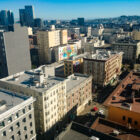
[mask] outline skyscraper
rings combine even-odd
[[[19,9],[19,13],[20,21],[21,26],[31,26],[31,28],[34,24],[34,10],[33,6],[28,5],[30,6],[25,6],[25,9]]]
[[[83,26],[84,26],[84,18],[78,18],[78,25]]]
[[[41,18],[35,18],[34,21],[34,27],[39,27],[39,28],[43,27],[43,22]]]
[[[29,45],[28,34],[27,27],[20,27],[19,25],[15,25],[14,32],[8,32],[0,31],[0,78],[26,70],[32,69],[31,68],[31,63],[29,49]]]
[[[11,10],[6,11],[8,10],[3,10],[1,11],[0,12],[0,25],[8,26],[9,25],[13,25],[14,23],[14,16],[12,11],[11,13]]]

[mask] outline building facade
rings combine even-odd
[[[137,59],[138,60],[140,52],[140,42],[134,41],[129,41],[131,42],[127,41],[126,42],[124,41],[122,42],[117,42],[112,44],[112,50],[115,51],[120,51],[124,52],[123,57],[123,61],[125,62],[132,63],[136,63]]]
[[[1,10],[0,13],[0,25],[8,26],[9,25],[13,25],[14,23],[14,17],[13,12],[10,11],[12,10]]]
[[[25,5],[25,9],[19,9],[19,13],[20,21],[21,26],[28,26],[33,27],[34,25],[34,7],[30,5],[26,6]]]
[[[140,119],[139,117],[140,113],[139,108],[140,102],[139,89],[140,89],[139,85],[140,77],[139,79],[140,73],[138,72],[130,72],[126,77],[117,87],[107,99],[104,103],[108,110],[108,119],[112,121],[114,121],[121,124],[125,125],[126,127],[131,129],[131,128],[139,130],[140,128]]]
[[[83,73],[83,59],[85,55],[86,57],[87,53],[83,53],[85,54],[78,55],[66,60],[64,60],[64,75],[65,77],[70,75],[74,73]]]
[[[16,75],[12,75],[8,77],[1,80],[0,81],[0,87],[11,90],[12,91],[17,92],[22,91],[23,96],[24,95],[32,96],[37,99],[36,100],[34,107],[35,107],[35,115],[36,129],[37,133],[43,133],[50,130],[56,125],[58,121],[62,120],[66,113],[68,112],[67,107],[67,96],[68,88],[73,89],[81,83],[81,84],[85,82],[88,77],[82,76],[77,76],[73,77],[76,78],[74,83],[73,83],[71,78],[66,79],[54,76],[54,68],[52,67],[48,67],[42,66],[37,69],[18,73]],[[82,105],[87,98],[83,97],[80,105]],[[89,90],[85,94],[89,95],[88,94]],[[85,79],[84,81],[82,80]]]
[[[122,57],[123,53],[120,52],[120,53],[108,51],[100,50],[102,51],[96,51],[96,53],[88,56],[84,58],[84,73],[93,76],[93,84],[96,84],[100,86],[104,86],[108,84],[113,82],[117,76],[118,75],[121,73]]]
[[[92,101],[92,79],[91,75],[90,77],[86,75],[80,74],[73,74],[68,77],[68,79],[71,79],[66,83],[67,87],[66,89],[67,91],[67,98],[66,96],[67,102],[67,112],[70,114],[74,107],[75,107],[78,109],[76,110],[78,115],[84,110],[86,105],[90,102]],[[76,86],[73,89],[72,87],[71,89],[72,85]]]
[[[49,31],[38,31],[37,36],[38,41],[39,53],[39,58],[40,64],[51,63],[52,59],[51,61],[51,56],[53,52],[52,53],[53,48],[58,46],[63,45],[67,43],[67,30],[53,30]]]
[[[31,62],[30,58],[29,45],[28,32],[26,27],[20,27],[19,25],[15,25],[14,28],[14,32],[5,32],[1,31],[0,34],[0,76],[1,78],[6,76],[14,74],[18,72],[31,69]]]
[[[21,139],[28,140],[36,140],[35,122],[34,117],[34,108],[33,104],[35,100],[33,97],[29,97],[25,96],[9,91],[2,89],[0,89],[0,139],[7,140],[17,140]]]

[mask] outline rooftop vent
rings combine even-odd
[[[117,136],[121,133],[117,130],[113,130],[113,134],[116,136]]]
[[[131,104],[124,102],[121,104],[122,109],[123,108],[124,109],[131,110]]]

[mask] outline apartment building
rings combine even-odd
[[[124,52],[123,57],[123,61],[129,63],[136,63],[137,59],[138,60],[140,53],[140,42],[132,40],[133,41],[119,41],[112,44],[112,50],[115,51],[119,51]]]
[[[95,84],[101,86],[106,86],[108,84],[113,82],[117,76],[121,73],[122,57],[123,53],[122,52],[118,53],[119,52],[114,52],[102,50],[97,50],[95,54],[88,55],[87,57],[84,57],[84,73],[93,76],[93,84]]]
[[[67,112],[71,113],[72,109],[76,106],[77,110],[76,110],[78,115],[79,114],[84,110],[86,105],[90,102],[92,101],[92,76],[89,76],[81,74],[73,74],[68,77],[68,80],[66,84],[67,100]]]
[[[11,91],[3,89],[0,89],[0,139],[3,140],[17,140],[21,139],[28,140],[36,140],[35,122],[34,117],[34,107],[33,105],[35,100],[33,97],[29,97],[21,95]]]
[[[87,53],[83,53],[85,54],[79,54],[81,55],[74,56],[66,60],[64,60],[64,76],[68,76],[74,73],[83,73],[83,58],[89,54]]]
[[[125,125],[127,128],[132,129],[130,128],[137,130],[135,129],[140,130],[140,108],[139,110],[140,104],[140,97],[139,93],[140,89],[139,83],[140,85],[140,73],[138,72],[130,72],[127,76],[118,86],[106,100],[104,103],[108,110],[108,119],[115,122]]]
[[[62,29],[61,31],[60,29],[60,44],[67,44],[68,42],[68,31],[66,29]]]
[[[37,34],[37,39],[39,50],[39,56],[40,64],[51,63],[51,48],[55,47],[60,45],[67,44],[67,30],[51,30],[49,31],[38,31]]]
[[[25,95],[29,96],[33,96],[36,100],[35,105],[35,115],[36,129],[37,133],[41,133],[41,134],[49,130],[59,121],[64,117],[67,112],[67,99],[66,101],[67,93],[67,87],[75,88],[75,84],[71,85],[66,83],[72,79],[66,79],[54,76],[54,67],[41,66],[38,69],[27,71],[22,72],[15,75],[12,75],[6,78],[0,80],[0,87],[11,90],[12,91],[20,92]],[[79,81],[79,76],[77,81]]]

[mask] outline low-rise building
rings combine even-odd
[[[108,139],[113,140],[113,139],[116,140],[127,140],[125,139],[134,140],[139,140],[140,138],[139,131],[134,129],[130,129],[119,123],[115,122],[105,119],[101,118],[97,118],[93,124],[92,123],[91,129],[97,133],[100,134],[99,137],[97,138],[101,138],[101,140],[103,139],[104,140],[110,140]],[[103,135],[105,136],[102,138],[100,136],[104,136]]]
[[[76,85],[77,87],[77,83],[85,85],[85,81],[87,83],[86,78],[87,80],[91,77],[82,76],[73,76],[66,79],[54,76],[54,68],[52,67],[42,66],[37,69],[36,69],[15,74],[0,80],[0,87],[11,90],[11,91],[20,92],[24,95],[32,96],[36,98],[35,106],[35,115],[36,129],[37,133],[43,133],[51,129],[58,122],[63,119],[63,118],[66,114],[68,112],[67,107],[67,94],[69,87],[74,90]],[[82,106],[89,98],[90,97],[84,98],[86,97],[83,98],[78,100],[82,100],[80,105]],[[82,94],[83,96],[84,94],[89,95],[89,91],[92,89],[88,89],[88,91]]]
[[[73,74],[68,77],[68,80],[66,84],[67,100],[67,112],[71,113],[70,112],[76,105],[77,111],[76,109],[77,113],[78,114],[79,114],[84,110],[86,105],[90,102],[92,101],[92,79],[91,75],[90,77],[86,75],[80,74]]]
[[[121,73],[122,57],[123,53],[121,51],[120,53],[116,52],[102,50],[98,51],[98,49],[95,54],[87,55],[89,56],[84,57],[84,73],[93,76],[93,84],[99,85],[100,86],[104,86],[110,83],[112,83],[115,78]]]
[[[124,52],[123,57],[123,61],[125,62],[132,63],[136,63],[137,59],[138,60],[140,53],[140,42],[131,40],[132,41],[127,41],[123,40],[125,41],[119,41],[112,44],[112,50],[115,51],[120,51]]]
[[[104,103],[104,104],[108,109],[108,118],[109,120],[117,122],[122,124],[128,127],[128,128],[139,129],[140,129],[140,108],[140,97],[139,93],[140,89],[140,73],[134,72],[130,72],[127,76],[118,86],[107,99]]]
[[[85,54],[81,54],[70,58],[71,59],[64,60],[64,76],[68,76],[74,73],[83,73],[83,58],[87,55],[89,54],[87,53],[83,53]]]
[[[29,140],[36,140],[35,122],[34,117],[34,107],[33,105],[35,100],[33,97],[29,97],[18,94],[14,92],[9,91],[4,89],[0,89],[0,139],[3,140],[16,140],[20,139]]]

